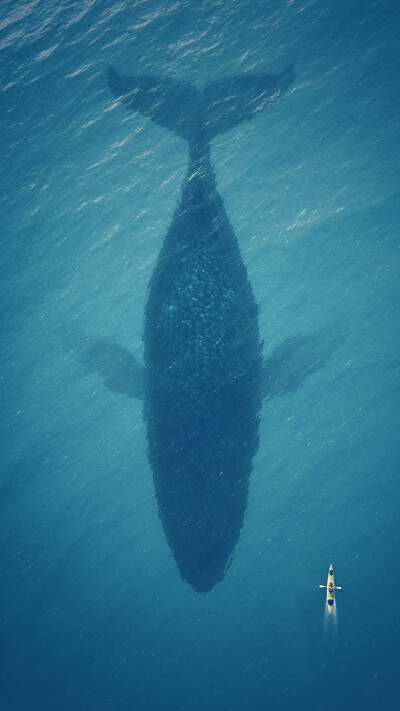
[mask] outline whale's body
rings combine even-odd
[[[128,108],[139,111],[187,140],[189,145],[189,167],[182,187],[181,198],[166,236],[150,284],[144,324],[144,414],[147,425],[148,450],[160,515],[166,537],[182,576],[197,592],[207,592],[223,577],[242,528],[253,458],[258,448],[258,432],[262,393],[262,361],[257,307],[235,235],[218,192],[210,157],[210,142],[213,137],[252,117],[255,113],[283,93],[294,79],[293,67],[278,75],[247,75],[207,86],[201,95],[193,85],[147,76],[121,77],[113,69],[109,69],[109,86]]]
[[[261,401],[261,353],[256,304],[234,233],[217,190],[206,146],[202,152],[191,159],[180,202],[165,240],[151,282],[145,317],[145,416],[147,424],[148,449],[161,518],[167,538],[182,576],[196,591],[206,592],[222,577],[239,535],[245,510],[252,460],[258,446],[258,426]]]

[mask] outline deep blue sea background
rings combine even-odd
[[[400,10],[397,2],[336,0],[123,1],[3,0],[0,11],[1,192],[1,466],[0,705],[5,711],[202,710],[235,711],[400,708],[398,571],[399,553],[399,137]],[[188,159],[186,142],[137,114],[127,112],[111,95],[105,72],[110,63],[123,74],[147,72],[195,82],[198,86],[244,72],[279,72],[294,61],[297,79],[287,94],[269,109],[213,141],[211,150],[219,191],[236,234],[260,310],[259,320],[265,358],[287,337],[300,333],[329,333],[336,345],[328,362],[291,393],[265,401],[243,529],[226,578],[205,596],[197,594],[181,580],[158,517],[140,402],[108,391],[97,374],[87,372],[66,346],[65,331],[70,329],[125,346],[141,360],[143,319],[148,283],[179,197]],[[336,625],[324,623],[324,584],[332,561],[338,586]]]

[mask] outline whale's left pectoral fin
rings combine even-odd
[[[69,347],[79,358],[84,364],[89,372],[98,374],[103,380],[105,386],[112,392],[126,395],[130,398],[143,399],[144,383],[144,367],[140,365],[135,357],[125,348],[117,344],[86,337],[78,333],[70,331],[66,335],[66,341]]]
[[[272,355],[263,363],[262,378],[262,396],[267,399],[295,391],[303,384],[307,377],[316,372],[326,364],[338,346],[337,338],[327,331],[309,335],[305,334],[297,334],[286,339],[272,351]]]

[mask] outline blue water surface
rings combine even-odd
[[[398,708],[400,702],[398,573],[399,509],[399,139],[400,13],[397,2],[342,0],[155,0],[3,1],[0,9],[1,253],[2,402],[0,512],[1,560],[0,613],[0,706],[7,711],[151,711],[240,711]],[[319,334],[334,345],[328,359],[297,386],[262,403],[259,450],[255,458],[243,528],[225,579],[204,596],[182,581],[158,516],[140,401],[109,390],[96,372],[88,372],[67,344],[70,332],[119,344],[143,361],[142,331],[148,284],[178,201],[189,158],[186,141],[117,103],[107,84],[107,67],[112,64],[124,75],[146,73],[195,83],[199,87],[245,72],[279,72],[294,62],[297,80],[277,103],[211,142],[211,154],[220,195],[236,235],[260,311],[259,323],[265,359],[286,339],[297,334]],[[331,561],[340,590],[334,618],[324,619],[324,584]]]

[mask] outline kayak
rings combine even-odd
[[[326,600],[328,608],[329,614],[331,614],[334,605],[335,597],[334,574],[333,567],[334,566],[330,565],[328,574],[327,585],[327,593]]]
[[[328,609],[330,615],[334,607],[335,599],[335,589],[342,589],[338,586],[335,586],[334,579],[334,572],[332,564],[329,567],[327,583],[326,586],[322,585],[318,587],[326,589],[326,602]]]

